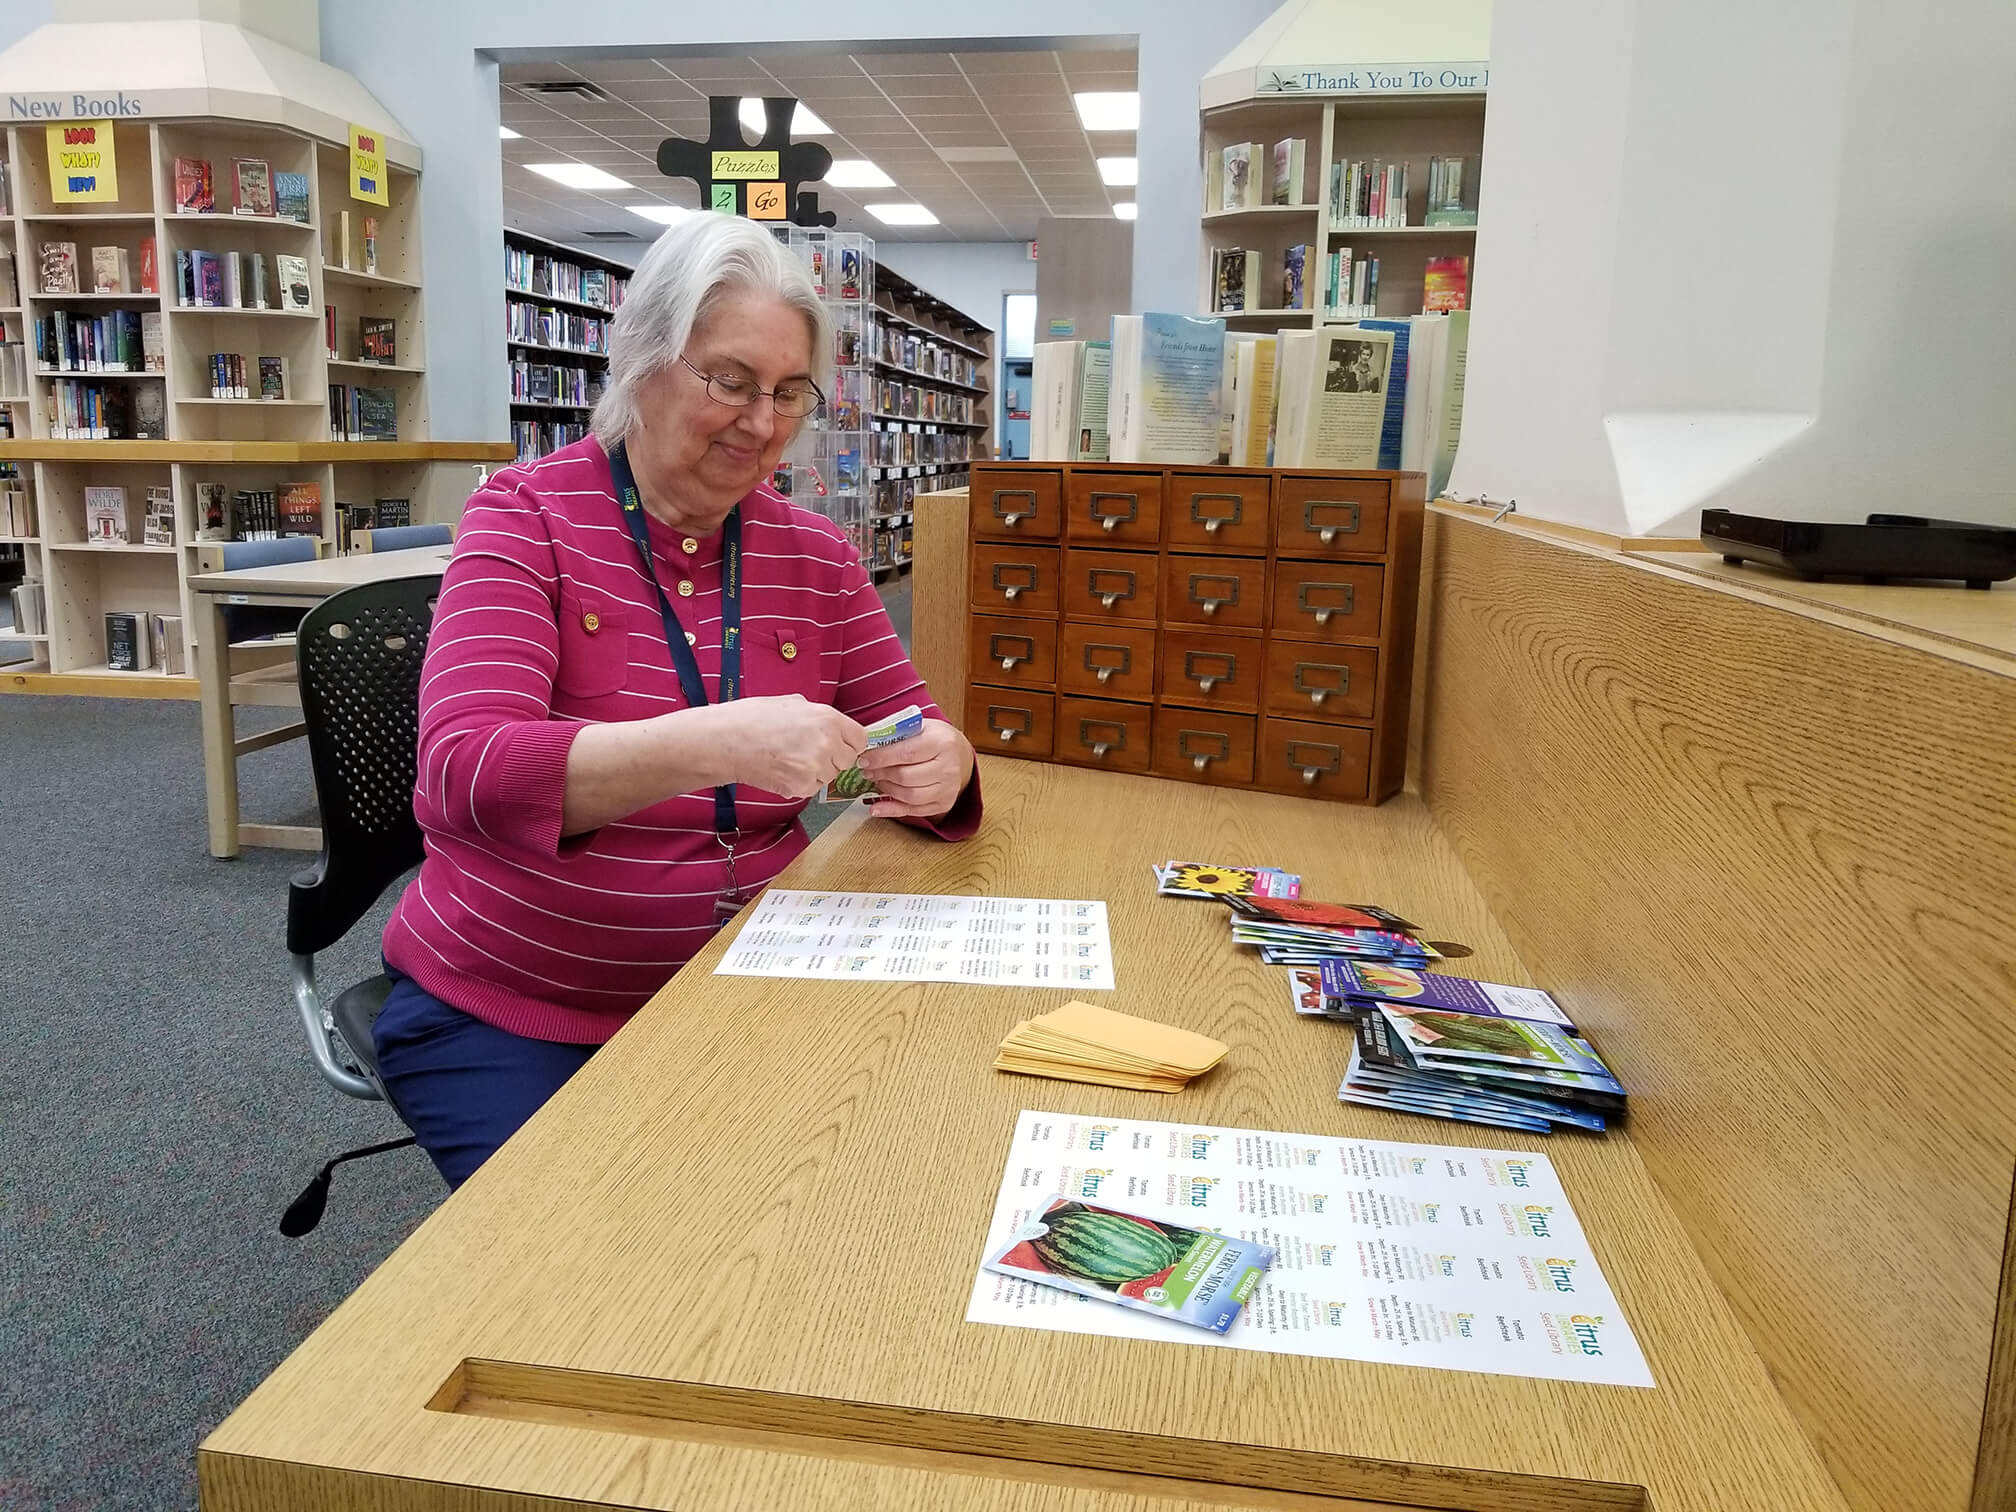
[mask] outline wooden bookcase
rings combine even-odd
[[[338,505],[396,496],[411,500],[413,519],[454,519],[474,474],[442,463],[507,460],[510,448],[490,443],[435,443],[428,439],[425,326],[421,284],[418,174],[388,164],[389,206],[349,200],[347,145],[266,123],[182,117],[115,126],[121,196],[113,203],[58,207],[52,196],[40,127],[10,128],[4,141],[13,199],[0,234],[15,256],[22,306],[18,316],[26,341],[27,393],[0,396],[16,435],[0,442],[0,463],[13,463],[29,480],[40,535],[27,545],[28,575],[46,582],[50,634],[32,645],[33,662],[7,668],[6,689],[194,698],[194,676],[108,670],[103,616],[114,610],[179,616],[190,639],[196,623],[185,581],[196,571],[198,485],[275,490],[293,482],[319,485],[323,508],[320,548],[326,555],[340,541]],[[158,439],[69,440],[51,429],[56,373],[45,373],[34,346],[34,321],[61,311],[103,315],[109,308],[161,314],[164,371],[74,375],[160,392],[166,434]],[[304,258],[311,288],[310,310],[191,308],[176,303],[177,251],[261,253],[277,285],[274,257]],[[233,214],[235,157],[264,159],[273,173],[300,173],[308,179],[308,221]],[[331,442],[328,385],[363,383],[394,391],[399,439],[387,442]],[[92,287],[92,247],[124,247],[133,291],[109,295],[41,293],[39,250],[44,242],[75,242],[80,290]],[[285,358],[288,388],[283,399],[211,397],[207,357],[215,351],[242,354],[255,393],[260,356]],[[85,488],[103,484],[125,488],[130,544],[95,545],[86,541]],[[176,157],[200,157],[211,163],[215,212],[178,213],[174,190]],[[397,321],[397,362],[391,366],[357,361],[358,320],[369,315]],[[175,500],[175,540],[165,547],[141,544],[147,488],[168,487]],[[141,248],[152,240],[158,291],[141,293]],[[363,221],[375,218],[375,269],[366,269]],[[325,307],[334,309],[337,350],[325,343]]]
[[[594,400],[606,382],[608,360],[606,350],[598,352],[519,338],[510,322],[522,307],[605,322],[612,321],[621,300],[620,290],[612,304],[602,304],[560,294],[548,264],[606,272],[626,287],[633,266],[507,227],[503,230],[506,249],[507,363],[512,366],[510,411],[516,460],[530,462],[579,437],[568,436],[554,444],[548,425],[587,427]],[[587,374],[585,402],[534,400],[524,394],[517,379],[518,363],[580,369]],[[514,253],[546,259],[530,277],[513,277]]]
[[[1230,328],[1292,329],[1323,323],[1327,258],[1339,247],[1381,260],[1377,313],[1381,318],[1421,314],[1425,268],[1430,257],[1469,256],[1474,289],[1476,227],[1425,226],[1430,156],[1482,155],[1486,97],[1471,94],[1327,99],[1272,96],[1206,109],[1200,116],[1207,192],[1213,163],[1227,146],[1249,141],[1258,145],[1253,169],[1262,176],[1262,197],[1272,172],[1272,144],[1291,137],[1306,140],[1302,204],[1223,211],[1210,202],[1203,206],[1197,311],[1223,317]],[[1399,227],[1333,229],[1328,204],[1331,164],[1371,158],[1406,161],[1409,169],[1407,224]],[[1260,290],[1247,291],[1247,309],[1237,312],[1217,311],[1213,253],[1236,247],[1259,252]],[[1281,308],[1284,252],[1299,244],[1310,249],[1304,273],[1304,308]]]

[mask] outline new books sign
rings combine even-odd
[[[57,203],[112,202],[119,198],[116,154],[111,121],[101,120],[46,125],[51,199]]]
[[[1301,94],[1350,96],[1484,93],[1488,86],[1488,61],[1464,62],[1428,62],[1380,65],[1277,65],[1255,69],[1254,90],[1255,95]]]

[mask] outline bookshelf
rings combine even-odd
[[[1430,158],[1482,156],[1485,96],[1466,94],[1386,97],[1264,97],[1208,108],[1200,114],[1207,201],[1203,208],[1197,311],[1225,319],[1229,328],[1295,328],[1374,313],[1373,309],[1329,312],[1323,308],[1329,255],[1341,249],[1380,262],[1376,315],[1386,317],[1420,314],[1429,258],[1469,257],[1474,288],[1476,226],[1426,225]],[[1244,141],[1257,144],[1254,165],[1266,193],[1275,143],[1292,137],[1306,141],[1301,205],[1266,204],[1224,211],[1208,198],[1225,148]],[[1328,202],[1332,165],[1375,160],[1407,164],[1405,225],[1333,227]],[[1248,309],[1227,312],[1216,309],[1215,252],[1234,247],[1259,252],[1260,290],[1247,293]],[[1284,255],[1296,245],[1308,248],[1304,276],[1305,308],[1282,308]]]
[[[186,583],[197,568],[200,488],[218,484],[228,495],[308,483],[320,490],[320,550],[332,553],[344,539],[342,506],[405,498],[414,520],[453,517],[474,475],[457,464],[507,460],[508,446],[429,441],[417,173],[388,163],[389,206],[368,205],[348,198],[348,144],[269,124],[208,117],[119,122],[114,128],[121,198],[98,207],[58,207],[50,188],[40,126],[9,128],[0,140],[12,199],[0,209],[0,248],[12,256],[19,285],[16,309],[0,308],[8,342],[26,337],[24,393],[0,392],[0,475],[13,468],[29,494],[37,533],[23,545],[26,578],[44,584],[48,633],[29,643],[30,660],[3,668],[9,690],[194,698],[194,675],[108,669],[103,615],[117,611],[179,617],[186,638],[197,624]],[[159,348],[142,354],[143,371],[45,370],[35,351],[36,320],[122,319],[125,312],[159,321]],[[178,297],[178,253],[263,261],[270,308],[201,308]],[[255,159],[306,180],[306,219],[233,214],[236,159]],[[389,391],[396,441],[332,440],[332,384]],[[61,428],[59,405],[73,383],[117,394],[107,419],[124,435],[86,439]],[[277,398],[214,396],[211,355],[242,357],[249,396],[260,394],[260,358],[282,359],[285,391]],[[86,489],[124,489],[128,542],[102,545],[87,539]],[[44,243],[75,243],[79,293],[44,292],[40,254]],[[214,210],[177,209],[177,158],[210,163]],[[395,363],[359,362],[359,321],[369,316],[394,321]],[[130,272],[124,293],[91,293],[94,247],[119,248]],[[151,546],[142,540],[148,490],[165,489],[173,502],[173,541]],[[278,257],[301,258],[308,282],[308,310],[282,310]],[[141,287],[151,251],[156,289]]]
[[[630,265],[505,227],[506,339],[512,436],[518,462],[532,461],[580,438],[586,431],[594,401],[606,385],[608,330],[634,268]],[[599,332],[598,342],[555,339],[570,328],[583,334]]]

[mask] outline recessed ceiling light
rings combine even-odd
[[[867,212],[885,224],[895,226],[934,225],[939,223],[938,217],[924,206],[914,203],[886,203],[882,204],[868,204],[863,207]]]
[[[1133,201],[1117,202],[1113,207],[1114,217],[1127,221],[1133,221],[1137,219],[1138,209],[1137,203]]]
[[[1074,92],[1073,99],[1083,127],[1088,131],[1131,131],[1139,129],[1139,92]]]
[[[521,133],[507,126],[500,125],[500,140],[513,140],[521,138]]]
[[[792,118],[790,129],[794,137],[812,135],[832,134],[832,129],[801,101],[797,105]],[[760,134],[768,128],[763,101],[760,97],[742,97],[738,112],[739,121],[747,130]]]
[[[528,170],[567,187],[586,190],[631,190],[634,186],[599,168],[576,162],[525,164]]]
[[[697,212],[675,206],[660,204],[628,205],[629,212],[646,219],[668,225],[686,216]]]
[[[1115,156],[1095,159],[1104,184],[1111,186],[1131,186],[1138,184],[1138,158],[1131,156],[1121,157]]]
[[[894,186],[894,180],[871,161],[863,159],[836,159],[824,177],[824,182],[835,188],[886,188]]]

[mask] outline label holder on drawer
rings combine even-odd
[[[987,711],[988,727],[998,735],[1003,743],[1011,743],[1016,736],[1031,734],[1033,727],[1033,717],[1029,709],[1016,707],[990,704]],[[1019,720],[1019,724],[1006,721],[1000,716],[1010,716]]]
[[[1296,692],[1309,695],[1311,703],[1320,707],[1330,695],[1347,696],[1350,690],[1351,670],[1347,665],[1322,662],[1298,661],[1294,664],[1293,687]],[[1336,674],[1335,687],[1312,685],[1305,678],[1312,670]]]
[[[1079,730],[1080,745],[1090,749],[1096,760],[1103,760],[1107,752],[1115,750],[1124,751],[1127,747],[1127,728],[1124,723],[1083,717],[1080,721]],[[1110,732],[1111,739],[1095,739],[1095,732]]]
[[[1310,499],[1304,503],[1304,528],[1317,535],[1322,544],[1331,545],[1339,535],[1360,533],[1362,519],[1361,505],[1358,501],[1340,500]],[[1315,512],[1320,509],[1347,511],[1348,523],[1338,525],[1318,526]]]
[[[1225,525],[1237,525],[1243,522],[1243,495],[1236,493],[1192,492],[1190,504],[1190,514],[1192,522],[1201,524],[1208,534],[1214,535]],[[1200,507],[1205,501],[1229,501],[1232,507],[1229,515],[1205,515]]]
[[[989,658],[999,660],[1002,671],[1011,671],[1018,662],[1034,661],[1035,639],[1024,635],[996,632],[989,636]],[[1021,648],[1019,652],[1012,649],[1017,646]]]
[[[1291,739],[1286,744],[1284,753],[1288,765],[1299,770],[1303,784],[1313,786],[1320,776],[1336,774],[1341,770],[1342,749],[1340,744]],[[1310,761],[1296,755],[1298,750],[1329,752],[1328,764]]]
[[[1091,518],[1099,522],[1103,531],[1111,533],[1124,523],[1132,523],[1139,518],[1139,500],[1137,492],[1093,491],[1089,496],[1088,507]],[[1108,513],[1101,510],[1101,500],[1126,500],[1125,513]]]
[[[1034,591],[1037,586],[1039,575],[1037,567],[1031,563],[996,563],[992,569],[992,584],[1012,604],[1021,593]],[[1026,582],[1012,584],[1004,581],[1004,573],[1026,574]]]
[[[1022,520],[1034,517],[1039,510],[1038,495],[1034,489],[1007,489],[995,488],[993,492],[992,505],[993,513],[1007,528],[1018,528]],[[1025,511],[1007,511],[1002,508],[1004,499],[1027,499],[1029,508]]]
[[[1183,679],[1195,682],[1203,694],[1208,695],[1219,682],[1230,682],[1236,679],[1238,670],[1237,656],[1233,653],[1189,650],[1184,653]],[[1197,668],[1214,662],[1223,667],[1220,672],[1200,672]]]
[[[1099,683],[1105,685],[1114,675],[1126,676],[1131,670],[1132,646],[1127,644],[1088,642],[1083,649],[1081,659],[1085,669],[1094,673]],[[1118,651],[1120,658],[1118,664],[1096,664],[1092,657],[1095,651]]]
[[[1231,736],[1224,732],[1180,728],[1177,733],[1178,754],[1190,760],[1194,769],[1202,774],[1211,761],[1231,759]],[[1192,750],[1193,739],[1201,745],[1215,742],[1218,748],[1214,751]]]
[[[1087,587],[1089,592],[1100,600],[1102,607],[1112,609],[1120,600],[1131,600],[1136,596],[1137,578],[1134,569],[1090,568],[1087,577]],[[1101,578],[1124,578],[1127,586],[1123,589],[1104,590],[1099,585]]]
[[[1226,605],[1236,606],[1240,603],[1241,580],[1238,576],[1203,573],[1191,573],[1188,577],[1187,596],[1190,602],[1199,606],[1207,616],[1215,616],[1219,608]],[[1230,596],[1199,594],[1199,584],[1230,584]]]
[[[1340,614],[1349,619],[1355,612],[1355,584],[1334,582],[1308,581],[1298,586],[1297,605],[1300,612],[1312,614],[1319,626],[1326,625],[1333,614]],[[1342,607],[1315,605],[1310,600],[1311,589],[1342,590],[1343,600]]]

